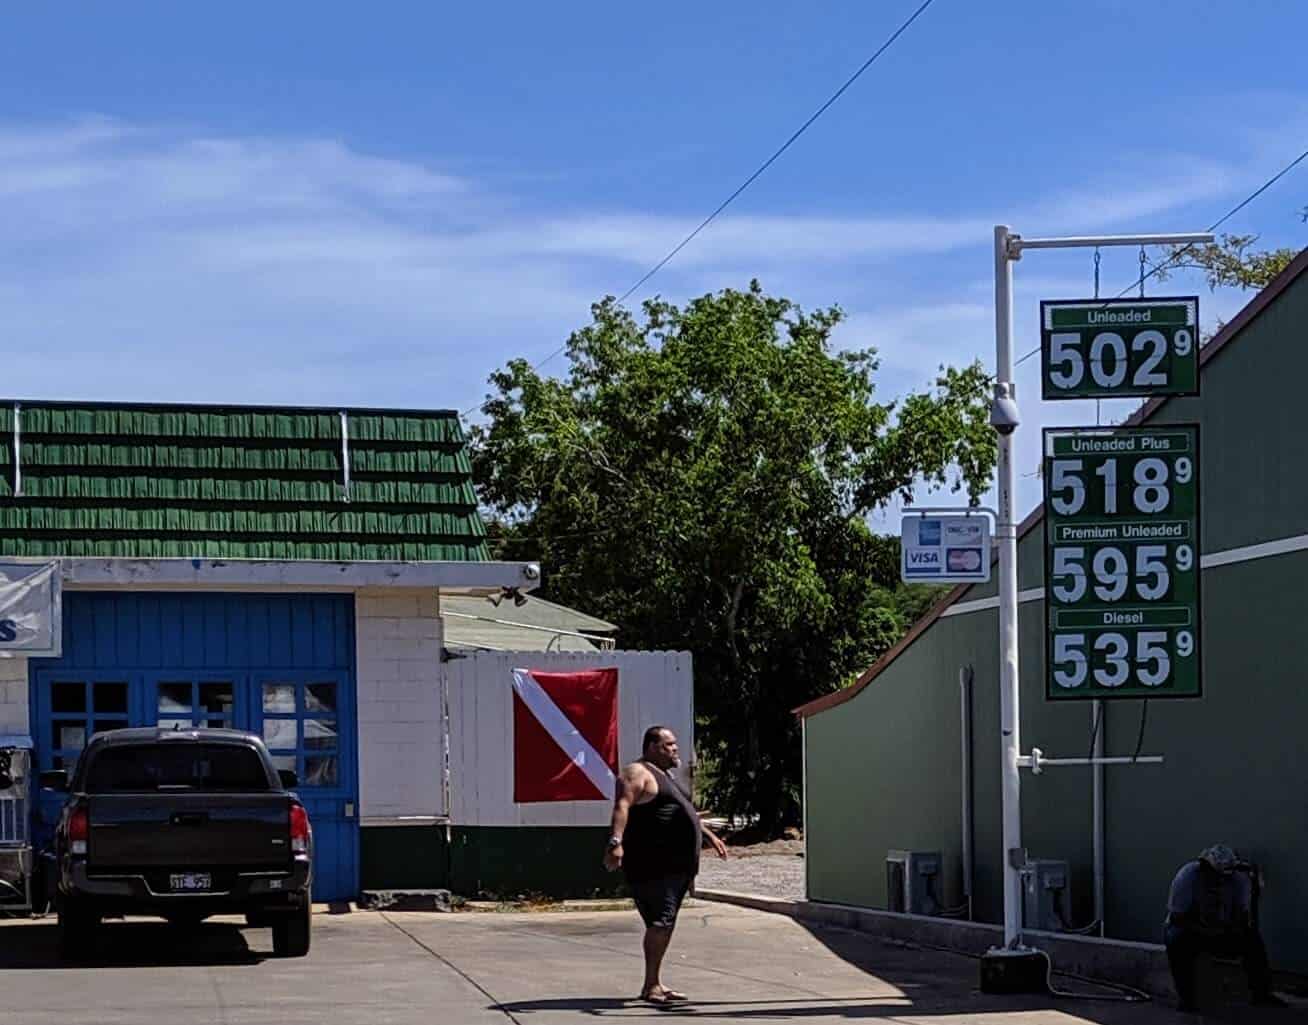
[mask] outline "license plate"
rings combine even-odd
[[[189,892],[208,891],[212,889],[212,877],[210,873],[180,873],[170,875],[170,885],[172,890],[177,891]]]

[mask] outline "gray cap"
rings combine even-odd
[[[1237,866],[1239,860],[1234,850],[1223,844],[1217,844],[1208,848],[1199,856],[1200,860],[1206,862],[1214,869],[1223,874],[1233,872]]]

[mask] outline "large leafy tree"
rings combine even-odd
[[[566,379],[545,378],[519,359],[492,376],[484,423],[473,431],[473,470],[502,558],[540,558],[546,570],[546,594],[619,623],[624,645],[693,652],[700,754],[712,767],[708,796],[717,811],[758,814],[765,829],[790,821],[798,807],[799,752],[792,707],[847,683],[899,637],[930,596],[898,584],[897,539],[877,535],[868,526],[868,514],[924,482],[977,496],[987,487],[995,449],[987,422],[989,381],[979,366],[941,370],[935,387],[894,402],[877,399],[874,351],[835,352],[830,337],[842,314],[835,308],[806,312],[789,301],[767,295],[755,281],[747,290],[706,295],[681,308],[662,301],[647,302],[638,317],[610,298],[592,307],[593,322],[570,336]]]

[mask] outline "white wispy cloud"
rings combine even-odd
[[[697,218],[628,210],[540,209],[503,187],[414,161],[377,157],[332,139],[226,137],[92,118],[60,125],[0,125],[0,220],[6,227],[0,254],[0,291],[9,351],[6,392],[42,396],[470,405],[483,393],[486,374],[513,355],[543,356],[585,319],[591,301],[624,288],[694,226]],[[898,211],[882,215],[823,213],[788,215],[743,212],[723,217],[684,251],[655,285],[673,295],[743,283],[740,267],[766,276],[768,286],[822,303],[841,301],[852,314],[841,344],[877,344],[889,371],[916,380],[973,352],[975,335],[985,338],[986,299],[944,280],[926,283],[961,297],[948,307],[931,306],[898,278],[904,261],[988,246],[991,225],[1006,211]],[[1229,188],[1231,171],[1219,165],[1180,160],[1176,173],[1152,173],[1143,187],[1129,188],[1130,176],[1020,203],[1008,214],[1053,230],[1100,229],[1193,203]],[[870,295],[848,293],[871,279],[891,305],[882,310]]]

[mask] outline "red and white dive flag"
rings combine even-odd
[[[618,763],[618,672],[616,668],[570,672],[551,672],[523,669],[513,669],[514,773],[514,801],[518,803],[613,799]]]

